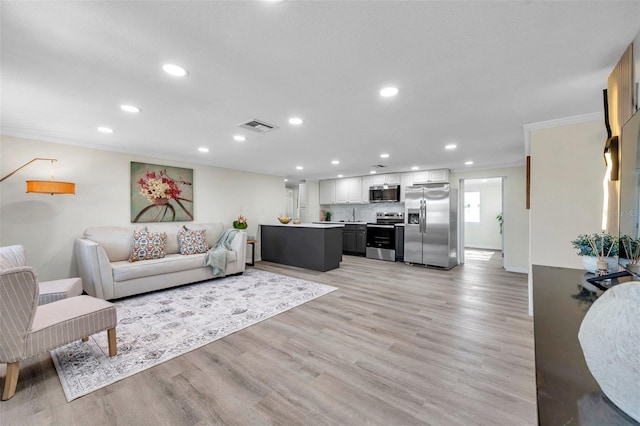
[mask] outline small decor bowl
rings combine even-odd
[[[278,217],[278,220],[283,224],[288,224],[290,222],[291,218],[287,217]]]
[[[245,229],[249,226],[248,225],[247,223],[241,223],[237,221],[234,221],[233,223],[233,227],[236,229]]]

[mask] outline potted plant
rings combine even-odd
[[[620,245],[619,254],[622,263],[626,263],[626,268],[630,271],[636,273],[640,273],[640,239],[635,239],[628,235],[624,235],[620,237],[619,242]]]
[[[618,239],[604,231],[601,233],[596,233],[588,235],[584,234],[579,235],[575,240],[571,241],[572,246],[578,250],[578,255],[582,257],[584,267],[588,272],[595,273],[598,269],[611,271],[615,271],[618,265],[615,256],[618,256]]]
[[[236,219],[233,223],[233,227],[236,229],[245,229],[249,226],[248,225],[246,218],[244,216],[240,215],[237,220]]]

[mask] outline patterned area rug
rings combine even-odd
[[[117,335],[118,355],[109,358],[106,331],[90,337],[88,342],[74,342],[52,351],[51,355],[68,402],[72,400],[190,351],[335,290],[333,287],[249,268],[244,274],[175,288],[116,301],[118,317]]]

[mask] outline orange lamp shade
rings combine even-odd
[[[26,180],[26,193],[45,193],[53,195],[56,194],[75,194],[75,183],[67,182],[54,181],[50,180],[46,181],[40,180]]]

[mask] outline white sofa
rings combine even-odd
[[[132,249],[133,231],[143,229],[144,225],[125,227],[93,227],[86,230],[82,238],[75,239],[75,253],[79,274],[82,279],[84,291],[92,296],[107,300],[115,299],[133,295],[214,278],[213,268],[205,265],[206,253],[186,255],[180,254],[178,242],[178,231],[185,225],[181,224],[152,223],[147,225],[148,232],[167,232],[167,240],[165,248],[166,256],[162,258],[129,262]],[[245,267],[247,234],[243,231],[238,231],[230,243],[231,251],[227,253],[227,264],[226,275],[244,273]],[[198,224],[186,224],[188,229],[206,229],[206,238],[209,248],[216,243],[224,230],[224,225],[220,223]]]

